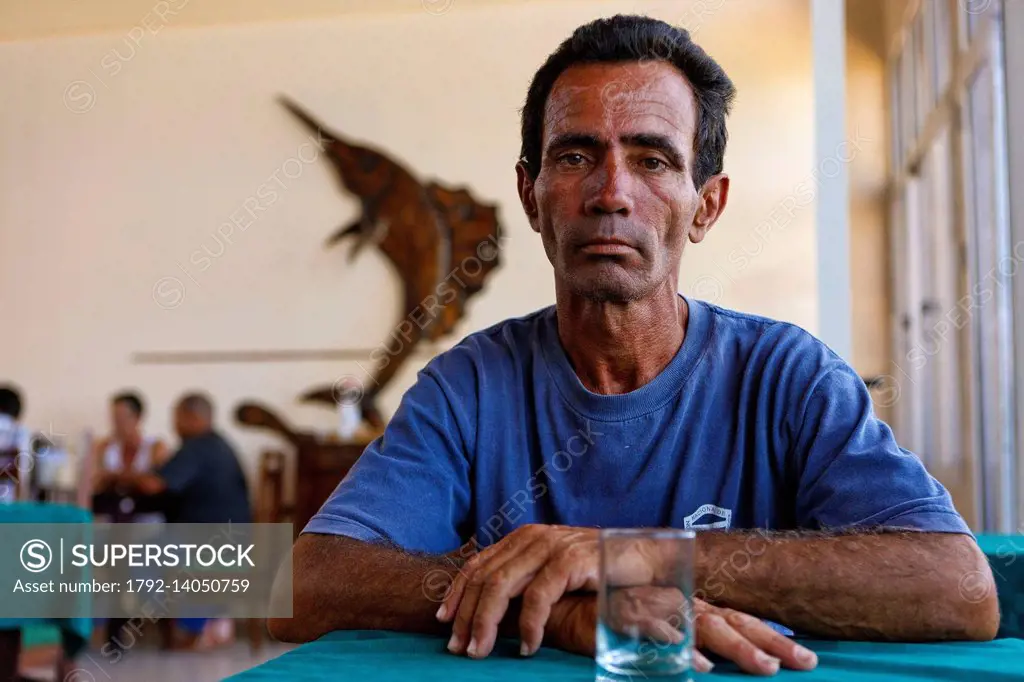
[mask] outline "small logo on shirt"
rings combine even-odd
[[[723,508],[712,504],[705,504],[700,507],[692,514],[684,518],[684,529],[712,529],[729,528],[731,523],[732,510]]]

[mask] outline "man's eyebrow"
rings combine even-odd
[[[661,152],[667,156],[672,163],[681,168],[685,167],[683,156],[676,146],[668,136],[657,134],[641,133],[621,137],[620,141],[629,146],[643,147],[653,149]]]
[[[556,149],[570,147],[580,147],[593,148],[601,146],[601,142],[597,136],[591,134],[581,133],[563,133],[554,137],[549,143],[547,147],[548,151]]]

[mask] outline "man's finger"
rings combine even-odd
[[[445,599],[439,608],[436,617],[442,622],[447,622],[455,618],[467,584],[480,572],[493,572],[509,559],[524,551],[539,541],[543,541],[554,533],[562,536],[562,527],[554,526],[527,525],[513,532],[470,559],[456,577]]]
[[[638,624],[641,634],[655,643],[659,645],[679,644],[683,641],[684,637],[683,633],[675,627],[668,621],[657,618],[642,619]]]
[[[814,652],[802,646],[776,631],[760,620],[748,614],[731,610],[725,614],[726,621],[735,629],[757,647],[766,653],[779,659],[784,667],[796,670],[810,670],[815,668],[817,664],[817,657]]]
[[[482,585],[473,608],[475,612],[466,614],[471,620],[470,643],[467,652],[474,657],[485,657],[492,649],[499,625],[507,610],[511,599],[520,596],[534,578],[538,571],[548,563],[556,540],[552,537],[542,537],[514,552],[505,552],[494,557],[486,567],[479,567],[470,583],[477,582]],[[464,598],[459,608],[460,615],[471,606]]]
[[[778,672],[780,661],[761,650],[737,631],[719,613],[709,612],[696,617],[696,625],[700,646],[736,663],[744,671],[752,674],[773,675]]]
[[[485,583],[480,593],[475,611],[471,616],[470,635],[470,643],[466,651],[473,658],[485,658],[492,650],[497,637],[499,624],[504,617],[509,607],[510,599],[508,591],[500,586]],[[468,602],[464,602],[460,612],[468,608]]]
[[[710,672],[714,666],[708,658],[698,651],[693,651],[694,668],[697,672],[706,673]]]
[[[449,641],[448,648],[452,653],[459,654],[468,651],[471,627],[482,585],[479,581],[479,576],[474,576],[466,584],[452,627],[452,635]]]
[[[682,591],[674,587],[642,586],[617,590],[608,598],[608,625],[618,632],[628,633],[636,630],[639,622],[652,619],[664,620],[678,627],[683,623],[687,615],[685,597]]]
[[[488,652],[479,651],[481,643],[475,636],[476,613],[481,600],[486,598],[488,602],[487,618],[500,610],[501,614],[493,625],[495,630],[508,605],[508,588],[510,580],[506,573],[505,566],[525,555],[540,551],[543,559],[543,549],[535,549],[543,542],[534,536],[522,539],[510,537],[502,541],[505,547],[488,557],[485,564],[476,566],[466,581],[464,590],[457,603],[452,642],[456,654],[463,648],[470,657],[485,657]],[[491,639],[492,647],[494,635],[490,635],[489,621],[482,621],[480,627],[482,637]]]
[[[541,646],[545,627],[553,605],[568,592],[582,589],[590,582],[597,570],[596,560],[592,568],[585,557],[590,550],[586,545],[574,545],[543,566],[523,592],[523,603],[519,621],[522,652],[527,655],[534,653]]]
[[[510,538],[505,539],[487,548],[470,558],[456,576],[448,593],[442,603],[436,615],[439,621],[446,622],[453,620],[457,612],[466,587],[473,575],[487,565],[489,561],[499,553],[510,550],[512,545]]]
[[[565,593],[566,576],[562,574],[562,583],[557,582],[559,576],[555,575],[541,582],[536,581],[527,587],[523,595],[523,602],[519,622],[522,654],[531,655],[539,649],[543,640],[545,626],[550,616],[552,607],[561,597]]]

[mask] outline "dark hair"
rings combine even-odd
[[[662,61],[673,65],[687,78],[694,92],[698,110],[693,179],[698,191],[711,176],[722,172],[727,136],[725,120],[735,96],[735,87],[722,68],[698,45],[692,41],[688,31],[649,17],[634,15],[618,15],[596,20],[580,27],[553,52],[537,72],[531,82],[522,112],[522,144],[520,154],[530,176],[536,179],[541,167],[544,110],[555,81],[567,69],[577,64]]]
[[[193,392],[185,395],[180,399],[178,404],[180,409],[187,411],[212,421],[213,417],[213,405],[212,401],[206,394],[198,392]]]
[[[10,385],[0,386],[0,414],[7,415],[16,420],[19,418],[22,410],[22,403],[19,391],[14,387]]]
[[[141,398],[135,392],[123,392],[114,396],[112,400],[112,404],[124,404],[132,411],[137,418],[141,418],[144,412],[144,404]]]

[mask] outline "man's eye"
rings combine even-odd
[[[655,171],[661,170],[667,168],[667,164],[662,159],[655,157],[648,157],[641,160],[641,164],[646,170]]]
[[[559,160],[563,163],[570,166],[577,166],[581,165],[585,162],[585,158],[582,154],[576,153],[568,153],[561,156]]]

